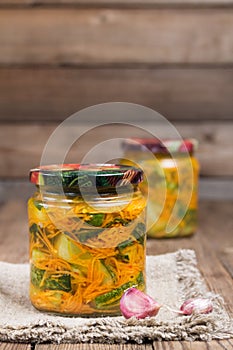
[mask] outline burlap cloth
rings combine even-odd
[[[147,293],[160,302],[175,308],[179,307],[185,299],[198,296],[209,296],[214,297],[214,310],[211,314],[188,316],[179,316],[164,309],[155,317],[139,320],[132,318],[128,320],[121,316],[117,317],[82,318],[78,317],[62,317],[39,312],[32,307],[28,298],[29,268],[28,264],[11,264],[0,261],[0,341],[31,342],[79,343],[83,342],[124,343],[128,341],[141,343],[151,340],[205,340],[229,338],[233,336],[233,324],[225,310],[223,301],[220,296],[214,296],[207,289],[198,269],[194,250],[180,250],[176,252],[157,256],[147,256]]]

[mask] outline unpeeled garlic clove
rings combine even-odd
[[[158,304],[153,298],[134,287],[131,287],[125,291],[120,301],[120,309],[122,313],[123,316],[128,319],[129,318],[134,316],[138,319],[143,319],[149,316],[155,316],[159,312],[161,305]]]
[[[211,300],[210,299],[202,298],[192,298],[187,300],[181,305],[180,310],[184,315],[199,314],[206,314],[212,312],[213,308],[213,305]]]

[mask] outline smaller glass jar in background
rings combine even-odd
[[[195,158],[194,154],[198,144],[196,139],[174,140],[160,140],[153,138],[131,138],[123,142],[124,155],[121,164],[135,165],[140,166],[145,174],[144,180],[140,185],[142,191],[144,195],[148,196],[147,211],[149,229],[146,234],[150,237],[159,238],[163,238],[183,236],[188,236],[196,232],[197,228],[198,198],[198,188],[199,166],[198,160]],[[150,192],[148,195],[148,188],[149,187]]]
[[[142,171],[136,168],[119,165],[106,164],[102,165],[95,164],[91,165],[64,164],[41,167],[30,171],[30,181],[36,185],[37,189],[33,196],[29,199],[28,206],[30,245],[30,298],[33,305],[40,310],[65,315],[91,316],[116,315],[120,314],[119,302],[124,290],[133,286],[145,291],[145,206],[146,202],[138,186],[142,179]]]

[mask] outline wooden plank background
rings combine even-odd
[[[112,9],[38,9],[2,9],[0,13],[0,33],[4,33],[0,38],[1,53],[0,58],[0,64],[53,64],[142,64],[232,64],[233,50],[233,9],[185,9],[181,10],[171,9],[132,9],[128,10]]]
[[[207,177],[226,177],[233,180],[233,143],[232,139],[233,119],[233,0],[207,0],[203,1],[185,0],[48,0],[0,0],[0,179],[26,177],[29,169],[39,163],[41,154],[49,136],[59,123],[80,109],[99,103],[117,101],[137,103],[157,110],[176,126],[183,137],[197,137],[200,143],[198,157],[201,163],[201,175]],[[110,128],[93,133],[70,151],[69,160],[77,161],[96,143],[114,134]],[[129,136],[129,132],[124,130],[124,137]]]
[[[56,128],[57,124],[41,124],[31,125],[21,123],[17,125],[13,124],[2,124],[0,132],[0,158],[1,162],[0,175],[6,179],[9,175],[16,178],[21,177],[28,177],[29,169],[39,165],[42,153],[49,137]],[[189,137],[195,135],[199,141],[200,145],[197,154],[201,164],[201,175],[206,176],[231,176],[233,172],[232,152],[233,146],[233,122],[219,123],[204,122],[194,123],[178,123],[174,124],[181,135]],[[69,153],[66,158],[66,162],[81,162],[84,156],[95,147],[105,141],[116,138],[128,138],[131,134],[139,137],[148,136],[146,133],[134,128],[112,125],[104,126],[91,130],[80,138],[71,148]],[[115,154],[120,154],[120,142],[116,145],[117,149],[109,147],[104,147],[98,154],[101,158],[90,158],[92,162],[103,159],[106,161],[113,159]],[[83,134],[86,127],[78,124],[66,131],[65,137],[75,137],[77,130]],[[63,147],[62,140],[59,147],[52,151],[54,162],[60,162],[60,157]],[[159,134],[160,137],[167,136],[167,128],[160,127]]]
[[[90,344],[63,344],[57,345],[45,344],[47,345],[39,344],[35,344],[35,350],[136,350],[168,350],[172,349],[177,350],[209,350],[211,346],[213,350],[232,349],[232,343],[231,339],[227,340],[223,340],[221,341],[215,340],[210,343],[198,341],[193,342],[183,341],[179,341],[159,342],[155,342],[147,344],[140,344],[135,345],[131,344],[96,344],[98,343]],[[19,344],[15,345],[11,344],[5,344],[1,343],[0,346],[0,350],[30,350],[30,345],[24,344]]]
[[[0,70],[0,120],[5,122],[26,121],[48,121],[60,121],[79,110],[94,104],[115,101],[130,102],[145,105],[158,111],[171,121],[216,120],[233,120],[233,68],[189,68],[185,67],[179,68],[170,67],[140,68],[61,68],[57,67],[51,68],[46,67],[22,68],[2,68]]]
[[[15,5],[23,5],[28,6],[41,5],[56,5],[60,4],[67,5],[86,5],[84,6],[91,5],[95,5],[106,6],[113,5],[111,6],[128,5],[134,6],[138,5],[145,6],[149,5],[154,6],[160,5],[161,6],[170,6],[175,5],[185,7],[192,5],[199,6],[215,6],[222,7],[228,5],[232,5],[233,1],[231,0],[0,0],[0,5],[6,5],[4,6]]]

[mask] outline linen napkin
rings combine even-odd
[[[214,308],[212,313],[199,315],[181,316],[162,308],[157,316],[139,320],[133,318],[126,320],[123,316],[113,317],[84,318],[80,317],[63,317],[40,312],[31,305],[28,294],[29,278],[29,264],[12,264],[0,261],[0,341],[30,342],[41,343],[45,342],[64,343],[83,343],[87,342],[116,343],[136,342],[141,343],[152,340],[205,340],[229,338],[233,336],[233,323],[224,308],[224,303],[221,297],[208,292],[207,288],[197,266],[196,256],[194,250],[180,250],[175,252],[156,256],[147,256],[147,293],[161,303],[177,309],[187,298],[201,296],[213,298]]]

